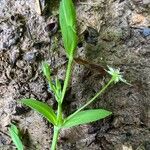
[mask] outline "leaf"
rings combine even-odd
[[[40,102],[34,99],[22,99],[21,102],[26,105],[35,110],[39,113],[43,115],[46,119],[54,125],[56,125],[57,118],[56,115],[51,107],[46,104],[42,102]]]
[[[55,81],[56,85],[56,89],[55,96],[57,96],[57,100],[59,104],[61,97],[62,93],[61,89],[62,89],[60,81],[57,77]]]
[[[68,25],[72,27],[73,27],[76,21],[75,17],[76,19],[76,14],[73,2],[71,1],[73,0],[61,0],[60,5],[60,9],[61,11],[60,12],[62,13],[62,17],[63,17],[67,24]]]
[[[62,127],[67,128],[68,128],[79,125],[88,123],[102,119],[112,114],[110,111],[107,111],[103,109],[94,109],[90,110],[87,110],[78,112],[78,113],[73,116],[71,115],[68,117],[67,118]]]
[[[48,63],[47,62],[43,62],[42,64],[42,68],[43,72],[46,77],[48,81],[50,81],[51,73],[50,67]]]
[[[63,0],[60,2],[59,15],[59,19],[62,35],[63,40],[64,44],[64,46],[69,57],[73,57],[74,53],[74,49],[75,50],[77,46],[77,42],[76,25],[76,15],[74,5],[72,1],[73,0]]]
[[[20,132],[17,127],[16,125],[12,124],[11,125],[11,130],[13,130],[15,134],[16,133],[18,136],[20,133]]]
[[[13,124],[10,125],[12,126],[8,128],[9,130],[10,135],[12,139],[12,140],[17,148],[19,150],[23,150],[23,146],[24,147],[21,141],[20,133],[16,126]]]
[[[60,81],[57,77],[55,81],[56,83],[56,89],[59,91],[62,89]]]

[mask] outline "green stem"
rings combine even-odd
[[[56,150],[57,141],[58,139],[59,131],[60,129],[58,127],[54,126],[54,130],[52,143],[51,150]]]
[[[89,105],[100,95],[107,89],[109,85],[112,85],[110,84],[114,82],[114,80],[112,77],[107,84],[103,86],[103,88],[91,99],[84,105],[81,107],[67,118],[67,120],[68,120],[74,116],[79,112]]]
[[[57,114],[57,126],[61,125],[62,123],[62,104],[60,103],[58,103]]]
[[[51,150],[56,150],[56,147],[59,134],[59,130],[60,130],[59,126],[61,126],[62,122],[62,104],[60,103],[58,103],[57,114],[57,126],[54,126],[54,130],[52,143]]]
[[[62,103],[64,99],[65,94],[67,89],[67,85],[68,86],[71,75],[71,71],[72,67],[73,59],[74,58],[70,57],[68,63],[66,74],[66,78],[65,79],[63,88],[60,102]]]
[[[73,61],[73,59],[74,58],[70,57],[68,63],[66,74],[66,78],[65,79],[63,88],[62,93],[60,100],[58,100],[57,116],[57,126],[61,126],[63,120],[62,115],[62,103],[64,99],[64,98],[67,88],[71,75],[71,69]],[[60,128],[55,126],[54,127],[54,131],[52,143],[51,150],[55,150],[56,148],[58,137]],[[49,83],[52,88],[52,86],[51,81],[50,83]]]

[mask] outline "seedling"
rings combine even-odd
[[[11,125],[8,129],[9,129],[9,131],[11,138],[15,145],[18,150],[23,150],[24,147],[21,141],[22,137],[21,136],[20,130],[18,129],[16,125],[12,124]]]
[[[72,0],[61,0],[60,4],[59,13],[59,18],[62,36],[67,57],[68,57],[68,63],[66,71],[66,76],[65,78],[63,88],[57,77],[56,76],[55,83],[52,81],[51,74],[52,73],[49,64],[45,62],[42,65],[43,73],[47,80],[50,88],[52,92],[53,93],[58,105],[57,112],[54,111],[52,107],[44,103],[34,99],[22,99],[21,102],[26,105],[43,115],[54,127],[53,139],[52,140],[51,150],[55,150],[56,148],[58,137],[61,129],[66,128],[70,128],[79,125],[88,123],[102,119],[112,114],[112,112],[102,109],[94,109],[84,110],[85,108],[93,102],[111,85],[120,81],[126,82],[122,77],[119,70],[108,67],[109,70],[107,72],[111,75],[111,79],[102,87],[94,97],[87,101],[87,103],[78,109],[72,114],[67,117],[63,117],[62,103],[63,103],[66,92],[71,76],[72,67],[73,63],[73,59],[75,56],[75,51],[77,47],[77,40],[76,19],[76,15],[74,6]]]

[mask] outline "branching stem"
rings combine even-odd
[[[73,59],[74,58],[70,57],[68,63],[66,74],[66,78],[65,79],[63,88],[60,100],[58,100],[57,116],[57,126],[61,126],[63,120],[62,111],[62,103],[64,99],[67,88],[68,85],[70,80],[72,67]],[[51,150],[55,150],[56,148],[56,146],[58,138],[60,128],[59,128],[55,126],[54,127],[54,131],[52,143]]]
[[[103,86],[103,88],[91,99],[84,105],[81,107],[66,119],[68,120],[74,116],[79,112],[89,105],[94,101],[95,101],[97,97],[103,93],[114,81],[114,80],[112,77],[107,84]]]

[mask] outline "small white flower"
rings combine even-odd
[[[129,85],[132,85],[129,83],[124,79],[123,80],[123,75],[121,74],[120,69],[116,69],[112,68],[109,66],[108,65],[108,70],[106,70],[112,77],[112,78],[115,84],[116,83],[120,81],[125,83]]]

